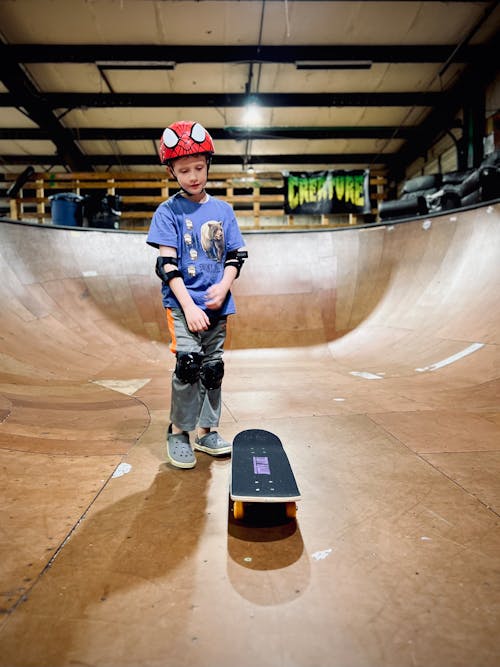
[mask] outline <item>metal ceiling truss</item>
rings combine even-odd
[[[240,45],[144,45],[82,44],[75,45],[53,44],[46,45],[34,44],[3,44],[0,50],[1,59],[8,63],[117,63],[167,63],[167,68],[171,68],[171,64],[202,63],[263,64],[268,63],[283,63],[294,64],[298,61],[314,61],[318,63],[332,61],[370,61],[374,63],[433,63],[445,62],[453,51],[454,45],[309,45],[292,46]],[[479,45],[469,45],[461,48],[454,56],[454,62],[473,63],[483,60],[483,47]]]
[[[364,153],[332,154],[307,154],[255,155],[245,159],[243,155],[225,155],[217,153],[214,161],[214,165],[233,165],[237,167],[248,167],[260,165],[295,165],[299,166],[305,164],[339,164],[381,166],[391,165],[395,156],[390,154]],[[159,160],[157,154],[127,154],[123,155],[117,154],[99,154],[90,156],[93,164],[100,167],[123,166],[159,166]],[[9,164],[16,165],[53,165],[58,163],[54,155],[9,155]]]
[[[401,139],[405,140],[414,138],[419,129],[413,127],[375,126],[304,127],[258,127],[254,128],[242,126],[241,127],[207,128],[213,139],[218,140],[259,140],[304,139],[308,140],[321,139]],[[157,128],[116,128],[102,128],[70,128],[75,140],[153,140],[159,140],[161,131]],[[45,130],[30,128],[0,128],[0,140],[50,140],[50,134]],[[461,128],[461,123],[455,125]]]
[[[117,141],[124,139],[157,139],[157,129],[101,128],[69,128],[62,125],[60,112],[87,107],[244,107],[248,102],[248,94],[68,93],[46,93],[38,91],[21,64],[55,62],[94,63],[100,68],[120,63],[126,68],[149,61],[151,68],[163,65],[167,68],[187,62],[252,63],[296,63],[304,60],[325,63],[329,61],[360,62],[441,62],[447,68],[451,62],[467,63],[468,67],[450,92],[263,93],[252,94],[252,101],[264,107],[384,107],[432,107],[431,113],[419,128],[399,127],[374,128],[352,127],[312,128],[212,128],[214,138],[243,140],[301,138],[310,139],[345,138],[363,138],[404,139],[405,143],[397,154],[279,155],[252,156],[250,161],[238,155],[218,156],[220,164],[309,164],[331,163],[344,164],[380,164],[398,173],[429,146],[438,134],[457,126],[454,117],[464,100],[480,91],[496,70],[497,35],[488,45],[472,46],[464,40],[460,45],[338,46],[227,46],[87,45],[0,44],[0,77],[9,92],[0,94],[0,107],[17,107],[39,126],[40,130],[18,129],[0,129],[1,138],[49,139],[56,145],[58,155],[5,156],[10,164],[63,164],[74,170],[91,170],[96,166],[157,164],[157,155],[84,155],[77,140],[106,139]]]
[[[48,108],[53,109],[91,107],[97,108],[112,107],[157,107],[161,108],[172,107],[246,107],[250,98],[244,93],[231,94],[221,93],[41,93],[37,96]],[[434,106],[442,99],[443,93],[424,92],[340,93],[251,93],[251,101],[262,107],[381,107]],[[0,93],[0,106],[6,107],[17,106],[19,99],[17,93]]]

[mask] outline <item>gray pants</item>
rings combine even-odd
[[[214,389],[206,389],[200,380],[192,384],[187,384],[179,381],[174,371],[172,378],[172,389],[170,421],[178,427],[186,431],[193,431],[198,426],[203,428],[216,427],[219,423],[222,405],[222,396],[221,387]],[[226,333],[227,321],[225,317],[219,319],[206,331],[194,333],[189,330],[182,309],[167,309],[167,318],[171,341],[170,349],[175,353],[180,352],[197,353],[203,355],[202,365],[206,363],[222,359]]]

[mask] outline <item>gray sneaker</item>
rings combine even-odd
[[[216,431],[213,431],[201,437],[196,437],[195,442],[194,449],[207,453],[213,456],[217,456],[230,453],[232,449],[232,445],[221,437]]]
[[[173,466],[180,468],[193,468],[196,464],[196,459],[189,440],[189,434],[185,432],[178,434],[174,434],[171,432],[172,428],[170,424],[167,439],[167,455],[170,462]]]

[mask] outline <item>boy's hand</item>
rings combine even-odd
[[[216,283],[209,288],[206,293],[205,298],[207,308],[214,310],[218,310],[222,305],[227,295],[227,289],[220,283]]]
[[[193,332],[204,331],[208,329],[210,325],[210,321],[208,317],[204,311],[194,304],[193,304],[183,310],[189,330]]]

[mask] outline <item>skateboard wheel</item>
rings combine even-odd
[[[242,501],[234,501],[233,508],[233,515],[236,520],[240,520],[243,519],[244,515],[244,506]]]
[[[296,503],[294,502],[287,502],[286,505],[286,514],[287,518],[292,518],[290,519],[296,518],[297,508]]]

